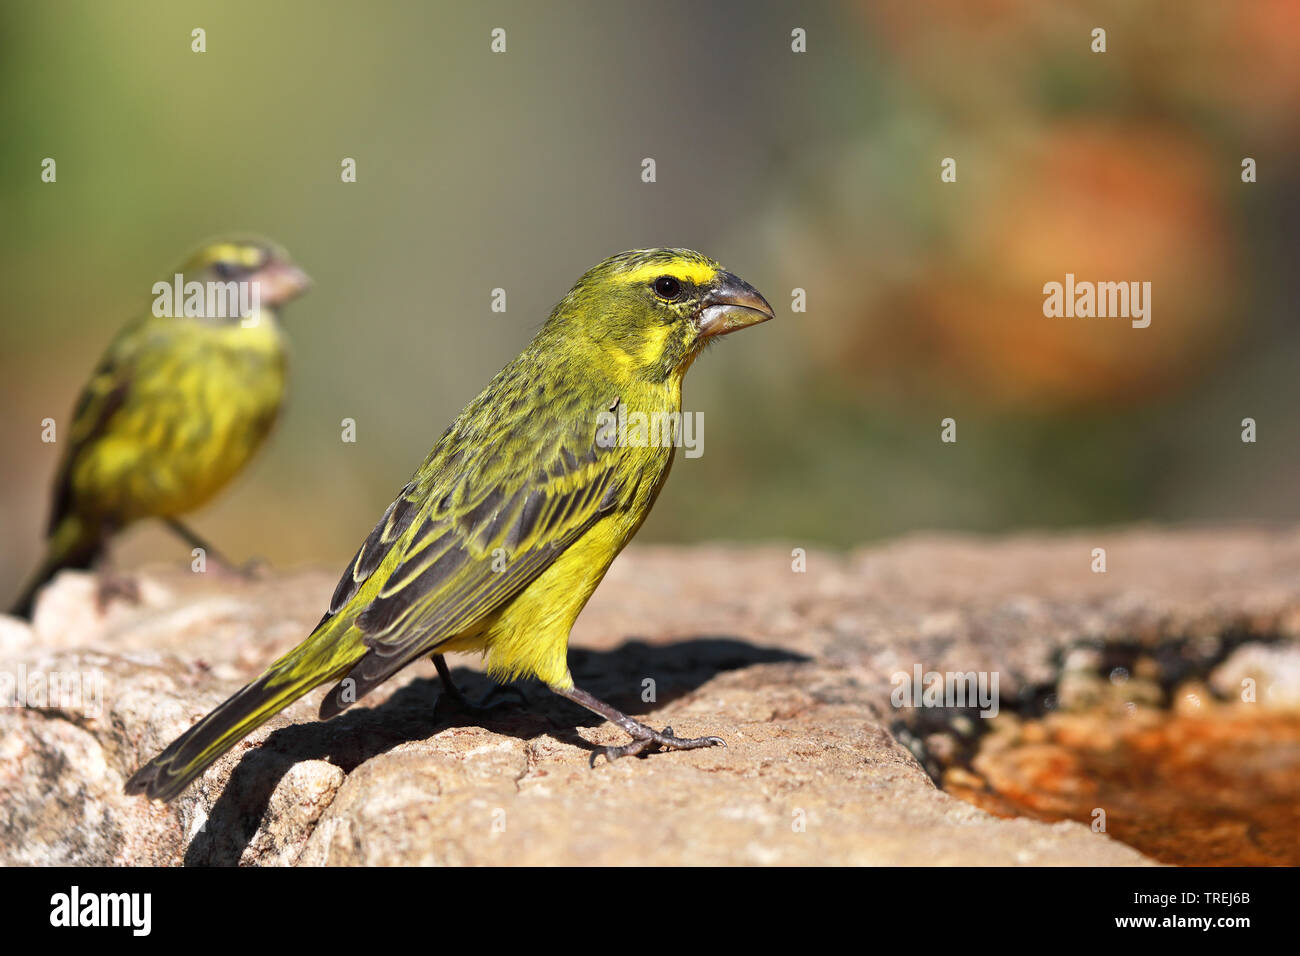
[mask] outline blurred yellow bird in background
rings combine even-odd
[[[46,553],[10,613],[30,617],[37,591],[62,568],[90,568],[100,557],[110,536],[140,518],[162,518],[192,546],[203,547],[210,559],[220,558],[178,519],[207,502],[245,466],[268,434],[281,408],[286,391],[287,349],[277,310],[305,290],[309,281],[281,249],[266,241],[225,239],[207,243],[182,266],[173,282],[156,283],[153,309],[124,327],[110,344],[75,406],[71,426],[57,440],[66,443],[54,484]]]

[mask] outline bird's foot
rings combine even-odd
[[[717,746],[726,746],[725,740],[715,736],[693,738],[681,738],[674,735],[671,726],[665,727],[663,731],[656,731],[646,725],[629,720],[629,724],[623,728],[634,737],[633,741],[625,745],[600,747],[592,752],[589,764],[594,769],[597,756],[604,755],[609,762],[625,756],[645,756],[649,753],[661,750],[686,750]]]
[[[95,602],[98,615],[103,616],[112,602],[116,599],[132,604],[138,604],[141,599],[139,584],[136,578],[101,569],[96,576]]]
[[[526,696],[517,688],[510,686],[495,686],[477,701],[472,701],[465,697],[455,685],[445,684],[435,705],[435,715],[441,717],[449,713],[464,714],[476,717],[486,717],[505,708],[512,708],[526,706],[528,702]],[[495,695],[513,695],[514,700],[491,700]]]
[[[488,703],[495,694],[506,693],[514,695],[521,706],[526,706],[528,702],[526,697],[518,688],[507,685],[495,685],[480,701],[472,702],[465,697],[454,682],[444,656],[440,654],[432,654],[431,658],[437,670],[442,686],[442,691],[435,705],[435,716],[443,716],[450,709],[457,712],[479,717],[484,717],[505,706],[512,706],[507,702]]]
[[[641,756],[661,750],[686,750],[726,745],[724,740],[715,736],[695,738],[679,738],[674,735],[671,727],[665,727],[663,731],[658,731],[637,721],[572,684],[570,679],[566,685],[550,684],[551,691],[574,702],[620,727],[633,738],[631,743],[620,746],[597,747],[591,754],[590,766],[594,768],[597,757],[602,754],[610,761],[626,756]]]

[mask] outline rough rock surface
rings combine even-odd
[[[1141,529],[1009,539],[917,537],[847,555],[809,553],[805,573],[794,572],[790,548],[633,548],[618,561],[575,629],[570,659],[577,683],[633,714],[686,735],[719,734],[729,747],[587,765],[592,745],[624,742],[620,731],[536,686],[524,685],[528,708],[503,709],[482,721],[434,708],[439,686],[430,663],[417,664],[344,715],[324,724],[316,720],[317,690],[236,747],[173,805],[123,796],[122,783],[136,767],[311,629],[327,600],[336,575],[318,571],[273,572],[253,582],[169,568],[142,571],[142,603],[96,611],[92,578],[66,572],[41,596],[34,627],[0,617],[0,693],[11,706],[0,709],[0,864],[1136,864],[1141,854],[1080,824],[999,819],[942,792],[892,732],[903,718],[890,704],[890,674],[902,670],[998,671],[1003,701],[1056,680],[1068,651],[1082,643],[1197,644],[1210,657],[1226,634],[1293,639],[1300,629],[1300,533],[1233,530],[1166,532]],[[452,670],[471,697],[489,689],[474,659],[458,658]],[[1107,548],[1107,574],[1090,571],[1095,547]],[[645,680],[654,681],[655,701],[642,701]]]

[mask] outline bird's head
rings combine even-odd
[[[276,308],[285,304],[302,294],[310,285],[310,278],[295,265],[283,249],[271,242],[260,239],[224,238],[207,243],[195,252],[180,268],[186,282],[213,283],[244,282],[257,285],[262,307]]]
[[[774,312],[764,297],[748,284],[714,261],[692,250],[662,248],[624,252],[605,260],[584,274],[553,312],[547,326],[568,337],[579,334],[601,347],[625,373],[657,381],[683,374],[701,349],[719,336],[772,319]]]

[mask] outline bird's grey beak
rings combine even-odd
[[[273,261],[257,271],[255,279],[259,286],[259,294],[263,303],[272,306],[282,305],[298,297],[312,285],[308,275],[292,263]]]
[[[697,324],[702,336],[709,337],[727,334],[736,330],[764,322],[774,317],[774,313],[770,305],[758,291],[732,273],[722,271],[703,300],[703,306],[697,318]]]

